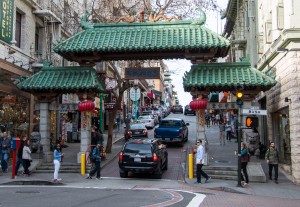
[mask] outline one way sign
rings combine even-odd
[[[242,109],[242,114],[247,115],[267,115],[267,110],[263,110],[251,109]]]

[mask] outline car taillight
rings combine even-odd
[[[156,135],[156,129],[154,129],[154,135]]]
[[[153,158],[152,156],[153,160],[154,161],[158,161],[158,155],[157,157],[156,153],[153,153]]]
[[[119,160],[122,160],[123,158],[123,153],[120,153],[119,156]]]
[[[147,130],[143,130],[143,133],[146,134],[147,134]]]
[[[131,131],[127,131],[127,134],[130,135],[133,133]]]
[[[183,131],[182,129],[179,129],[179,134],[182,135]]]

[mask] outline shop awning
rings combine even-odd
[[[100,80],[94,68],[88,67],[77,67],[43,67],[39,72],[24,80],[20,82],[17,86],[22,90],[30,92],[44,92],[48,91],[55,92],[66,92],[64,93],[73,92],[83,91],[90,92],[88,91],[99,92],[106,92],[104,85]]]

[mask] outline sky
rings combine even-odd
[[[192,97],[190,93],[184,92],[183,86],[183,82],[182,78],[183,78],[185,72],[190,70],[191,66],[191,65],[190,61],[186,60],[164,60],[165,64],[167,65],[169,70],[174,72],[171,76],[172,80],[172,84],[175,86],[174,90],[177,91],[179,102],[179,104],[183,106],[187,105],[192,101]],[[211,30],[215,32],[220,34],[222,33],[225,22],[225,20],[221,20],[220,15],[218,12],[206,12],[206,18],[207,16],[206,24],[205,26]],[[217,0],[218,5],[223,9],[226,9],[228,1],[229,0]]]

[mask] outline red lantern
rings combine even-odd
[[[207,101],[205,100],[194,100],[190,102],[190,108],[193,110],[201,110],[206,109],[207,105]]]
[[[94,110],[95,106],[93,101],[88,100],[86,101],[80,102],[78,105],[78,110],[82,112],[83,111],[90,111]]]

